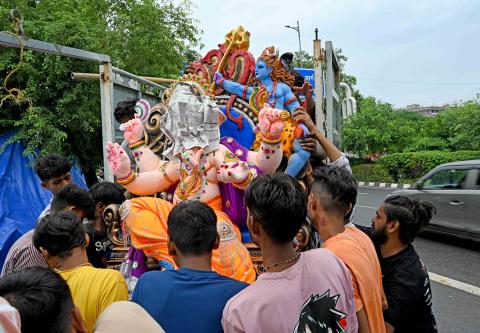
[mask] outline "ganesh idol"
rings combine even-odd
[[[299,138],[304,137],[308,134],[308,129],[302,124],[297,124],[292,117],[292,113],[296,110],[301,107],[297,99],[294,95],[291,89],[294,83],[294,76],[287,72],[280,61],[278,55],[278,51],[273,46],[265,49],[257,60],[255,68],[255,79],[245,85],[234,81],[225,79],[220,72],[215,73],[214,79],[216,84],[231,94],[241,97],[244,100],[249,102],[250,107],[258,112],[262,108],[265,103],[276,109],[281,110],[281,118],[285,123],[282,135],[283,149],[284,156],[288,158],[288,163],[285,170],[286,173],[294,177],[298,175],[309,159],[310,153],[301,148]],[[256,140],[252,148],[257,150],[261,142],[261,134],[257,133]]]
[[[173,202],[151,197],[142,197],[128,200],[119,209],[133,247],[156,259],[160,262],[167,262],[176,267],[173,259],[168,255],[167,242],[167,221],[168,215],[173,206],[187,200],[200,200],[214,209],[217,217],[217,228],[220,238],[220,246],[212,253],[212,267],[217,273],[246,282],[254,282],[255,274],[249,253],[242,243],[239,229],[232,219],[237,218],[235,208],[243,203],[243,191],[257,175],[273,173],[278,167],[282,158],[282,131],[284,126],[280,111],[266,104],[259,112],[258,133],[260,140],[260,148],[258,152],[248,150],[240,145],[236,145],[232,138],[220,138],[219,126],[226,118],[210,96],[206,95],[202,87],[193,83],[179,82],[170,97],[168,104],[168,111],[162,116],[160,124],[163,131],[172,143],[164,153],[168,160],[162,160],[146,146],[143,140],[144,127],[140,119],[136,118],[124,124],[124,135],[137,165],[138,172],[131,171],[131,163],[126,153],[118,144],[108,143],[106,148],[108,161],[118,183],[130,192],[137,195],[148,195],[169,190],[173,191]],[[233,200],[229,195],[237,196],[238,201]]]

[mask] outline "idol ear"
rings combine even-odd
[[[218,123],[219,125],[223,124],[223,122],[227,119],[225,115],[222,111],[219,110],[218,113]]]

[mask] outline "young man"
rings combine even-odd
[[[50,213],[50,204],[56,194],[65,186],[72,183],[72,178],[70,173],[71,165],[67,158],[57,154],[51,154],[38,158],[35,163],[35,171],[40,179],[41,181],[41,186],[45,189],[50,191],[53,195],[52,199],[45,209],[40,215],[38,219],[39,220]]]
[[[75,307],[68,285],[58,274],[47,268],[37,267],[31,267],[0,278],[0,296],[6,299],[11,305],[17,309],[20,315],[22,333],[38,333],[42,332],[57,333],[75,332],[78,333],[87,333],[88,331],[82,319],[79,309]]]
[[[45,216],[37,225],[33,238],[34,245],[43,255],[51,268],[65,279],[71,291],[76,306],[78,306],[89,331],[91,331],[98,317],[107,306],[114,302],[128,299],[128,294],[126,282],[120,272],[115,270],[94,268],[88,261],[86,250],[90,238],[84,231],[82,221],[71,212],[59,212],[58,214]]]
[[[222,325],[226,333],[235,332],[316,332],[320,331],[343,332],[357,332],[357,322],[355,312],[351,277],[345,265],[329,251],[324,249],[316,249],[301,253],[296,253],[291,242],[306,217],[306,195],[296,180],[284,174],[277,173],[256,178],[246,192],[246,202],[248,210],[247,223],[253,242],[260,247],[263,258],[263,265],[260,269],[261,273],[256,282],[251,285],[230,300],[223,311]]]
[[[168,218],[168,251],[180,268],[179,270],[161,271],[148,272],[142,275],[137,284],[133,294],[132,300],[142,306],[160,325],[167,332],[190,332],[207,333],[222,332],[221,319],[223,308],[229,299],[247,286],[247,284],[227,277],[222,276],[211,270],[212,249],[218,248],[220,242],[216,224],[217,219],[213,210],[207,205],[198,201],[188,201],[180,204],[173,208]]]
[[[3,275],[18,271],[27,267],[48,267],[47,263],[41,253],[37,250],[33,244],[32,239],[34,233],[34,229],[32,229],[17,240],[10,249],[8,253],[3,267],[2,274]],[[49,206],[49,212],[54,214],[63,210],[68,210],[74,213],[81,219],[93,215],[94,207],[94,202],[89,192],[83,189],[79,186],[75,184],[68,184],[58,192]]]
[[[94,267],[101,268],[106,268],[112,250],[114,246],[109,239],[107,235],[107,228],[103,220],[103,212],[106,207],[111,204],[122,204],[125,200],[125,196],[121,188],[117,185],[111,182],[106,181],[93,185],[89,190],[95,202],[95,210],[94,219],[86,225],[90,238],[90,242],[87,248],[87,254],[89,261]]]
[[[383,277],[383,284],[388,305],[388,309],[383,313],[386,322],[387,332],[401,333],[406,332],[416,332],[437,333],[436,321],[432,311],[432,294],[428,274],[426,269],[415,250],[412,243],[416,236],[429,222],[432,216],[433,206],[426,202],[422,202],[402,196],[390,196],[380,205],[372,222],[371,234],[380,251]]]
[[[312,174],[313,180],[308,201],[308,216],[318,231],[323,242],[323,247],[331,251],[342,260],[351,273],[355,300],[355,306],[359,327],[359,332],[385,333],[385,326],[383,318],[382,299],[382,278],[380,264],[373,244],[367,235],[353,226],[346,228],[345,224],[349,223],[349,218],[356,201],[357,191],[357,185],[355,180],[349,172],[334,166],[323,166],[315,169]]]

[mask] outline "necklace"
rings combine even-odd
[[[192,169],[190,165],[183,161],[182,161],[180,169],[180,181],[175,191],[176,196],[182,201],[189,199],[196,200],[200,199],[201,194],[204,193],[204,188],[208,185],[206,179],[205,175],[200,173],[197,169]],[[202,166],[205,164],[200,161]]]
[[[78,265],[74,267],[64,270],[59,270],[61,269],[54,268],[54,271],[58,273],[71,270],[84,266],[92,266],[92,264],[90,263],[85,263]]]
[[[268,93],[269,99],[273,96],[273,103],[269,103],[273,109],[274,107],[275,109],[276,99],[276,91],[277,85],[276,81],[273,81],[273,83],[272,92],[270,92]]]
[[[266,272],[270,269],[278,266],[282,264],[286,264],[294,261],[299,258],[301,253],[299,252],[297,252],[295,256],[293,258],[283,261],[277,262],[269,266],[265,267],[263,265],[259,265],[258,268],[259,274],[265,273]]]

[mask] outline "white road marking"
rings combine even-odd
[[[479,296],[480,296],[480,287],[479,287],[472,285],[456,280],[437,274],[436,273],[428,272],[431,281],[437,282],[453,288],[455,288],[474,295]]]
[[[377,209],[377,207],[364,206],[360,205],[355,205],[355,207],[365,208],[372,209]]]
[[[368,192],[360,192],[357,194],[371,194]]]

